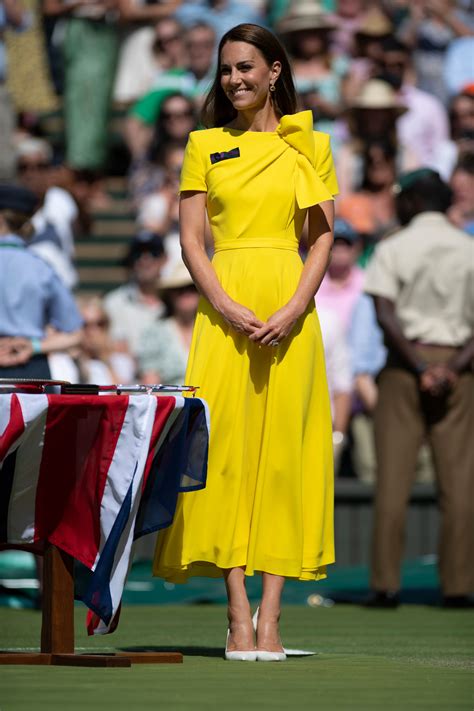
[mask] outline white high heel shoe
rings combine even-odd
[[[311,656],[316,654],[316,652],[297,649],[290,649],[283,647],[283,653],[285,658],[291,656]],[[258,654],[258,661],[284,661],[284,659],[261,659],[259,655],[282,655],[282,653],[273,653],[269,652],[259,651]],[[258,607],[252,619],[253,626],[256,633],[257,628],[259,609]]]
[[[225,652],[225,659],[229,661],[246,661],[253,662],[257,660],[257,650],[241,651],[240,650],[230,651],[228,649],[228,644],[230,633],[230,628],[227,631],[226,645]]]
[[[257,650],[257,661],[270,662],[281,662],[286,660],[287,656],[285,650],[282,652],[272,652],[265,650]],[[258,617],[259,613],[259,609],[258,607],[252,619],[253,626],[255,632],[257,631]]]

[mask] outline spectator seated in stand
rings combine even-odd
[[[131,242],[125,263],[129,270],[129,279],[126,284],[106,294],[104,298],[104,308],[110,320],[111,334],[112,340],[120,344],[121,349],[136,357],[142,330],[164,314],[164,305],[157,292],[157,284],[166,261],[165,249],[161,236],[151,233],[139,232]]]
[[[161,234],[163,238],[168,262],[163,272],[169,274],[181,260],[181,249],[179,239],[179,181],[184,155],[184,148],[182,144],[169,142],[162,149],[163,181],[160,188],[143,198],[137,216],[137,221],[144,230]]]
[[[359,189],[337,200],[336,207],[338,216],[348,221],[363,238],[364,249],[359,262],[364,266],[371,256],[375,243],[392,230],[397,224],[393,188],[396,178],[395,160],[396,156],[393,144],[389,140],[380,139],[367,144],[362,152],[363,170],[362,182]]]
[[[336,27],[334,18],[328,13],[324,11],[319,2],[304,2],[291,5],[288,12],[278,23],[277,30],[282,37],[291,56],[296,88],[305,108],[313,110],[317,129],[334,136],[337,121],[342,111],[341,94],[342,80],[348,70],[348,63],[345,57],[336,56],[331,52],[330,39],[332,30]]]
[[[348,72],[344,78],[342,89],[344,101],[348,106],[360,92],[363,86],[368,80],[376,77],[380,70],[383,54],[383,41],[393,33],[393,25],[379,7],[373,5],[368,10],[362,23],[354,34],[353,50]]]
[[[337,313],[344,333],[347,335],[352,317],[352,313],[356,302],[363,290],[364,273],[357,265],[357,260],[360,254],[361,246],[361,238],[349,223],[337,217],[334,224],[334,243],[330,263],[316,296],[317,308],[323,307]]]
[[[355,35],[365,24],[371,3],[366,0],[336,0],[334,3],[335,17],[337,28],[333,35],[332,41],[336,54],[348,57],[350,56],[354,45],[354,39]]]
[[[79,377],[79,382],[101,385],[124,384],[134,384],[136,367],[133,358],[128,354],[117,350],[110,333],[110,322],[101,299],[97,297],[79,297],[78,302],[84,325],[84,335],[81,346],[74,355]]]
[[[474,236],[474,152],[470,153],[464,153],[460,158],[455,168],[451,178],[450,185],[453,192],[453,201],[448,213],[449,218],[454,225]]]
[[[397,125],[398,142],[408,149],[411,157],[411,163],[405,163],[402,167],[403,171],[434,166],[440,146],[447,142],[449,138],[449,128],[447,111],[440,99],[416,86],[416,76],[413,70],[411,54],[407,46],[400,42],[392,36],[383,42],[383,56],[381,68],[384,78],[389,81],[395,90],[401,103],[407,107],[407,111],[398,118]]]
[[[45,140],[34,138],[25,138],[19,144],[17,150],[17,168],[21,184],[35,193],[41,203],[32,220],[35,233],[28,247],[48,262],[66,285],[71,288],[77,284],[78,277],[74,265],[74,236],[80,213],[77,202],[68,191],[54,184],[52,161],[52,149]]]
[[[474,33],[474,19],[472,15],[472,7],[461,8],[462,3],[457,0],[425,0],[421,2],[407,2],[408,16],[398,29],[398,37],[413,50],[415,67],[418,87],[445,103],[451,88],[456,81],[456,72],[448,77],[446,70],[446,54],[452,44],[456,44],[456,38],[467,38]],[[468,65],[472,63],[472,49],[470,54],[465,55],[464,72]],[[454,93],[459,89],[455,89],[450,92]],[[457,74],[462,74],[458,69]]]
[[[202,21],[213,28],[218,42],[223,34],[236,25],[243,23],[265,24],[265,20],[255,8],[256,3],[251,0],[185,0],[176,11],[176,16],[185,26],[191,28]]]
[[[180,262],[175,264],[174,268],[167,277],[163,277],[159,283],[160,296],[167,309],[163,317],[155,319],[142,333],[138,350],[138,359],[141,383],[153,384],[158,383],[178,385],[185,384],[185,374],[199,297],[190,275],[184,264]]]
[[[119,0],[120,18],[130,28],[122,42],[114,86],[114,101],[127,106],[149,92],[162,74],[184,66],[184,58],[183,27],[172,14],[178,4],[175,0],[165,3],[132,2],[134,0]]]
[[[180,146],[184,149],[189,132],[196,128],[195,110],[192,101],[181,94],[171,94],[163,100],[161,111],[150,138],[150,142],[144,154],[132,161],[129,172],[129,193],[136,208],[140,208],[144,198],[162,188],[165,177],[164,158],[171,146]]]
[[[213,28],[203,23],[199,23],[187,31],[185,37],[186,54],[188,63],[186,68],[174,68],[162,73],[157,80],[156,87],[140,99],[133,105],[128,115],[125,127],[125,135],[127,144],[133,159],[143,156],[150,144],[154,126],[158,121],[165,98],[171,94],[180,94],[184,95],[194,102],[195,106],[199,107],[213,80],[213,70],[215,43],[215,34]]]
[[[349,135],[344,144],[340,148],[337,156],[336,165],[341,198],[360,188],[363,174],[363,157],[369,144],[379,141],[389,142],[396,157],[395,161],[398,173],[404,165],[412,163],[412,158],[408,149],[399,143],[397,136],[397,123],[399,119],[407,110],[403,103],[388,82],[378,79],[370,79],[363,86],[360,92],[351,103],[346,115]]]

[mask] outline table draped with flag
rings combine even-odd
[[[104,634],[115,630],[123,590],[130,565],[133,540],[169,525],[172,521],[179,492],[192,491],[205,487],[206,479],[209,427],[208,408],[202,399],[177,396],[126,395],[0,394],[0,543],[17,544],[51,543],[70,555],[87,569],[87,579],[78,596],[88,607],[88,634]]]

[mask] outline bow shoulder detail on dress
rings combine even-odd
[[[316,171],[316,147],[314,137],[312,112],[307,110],[282,116],[276,133],[292,148],[297,151],[297,168],[295,180],[295,188],[297,204],[301,210],[334,198]]]

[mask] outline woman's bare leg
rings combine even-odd
[[[245,581],[244,568],[239,567],[223,570],[226,587],[228,600],[228,615],[230,634],[228,646],[228,651],[249,651],[255,649],[255,643],[252,625],[250,606],[245,586]]]
[[[281,610],[281,597],[285,581],[285,577],[267,573],[263,573],[263,591],[262,600],[259,611],[257,633],[257,649],[272,652],[282,652],[283,649],[279,633],[279,621]]]

